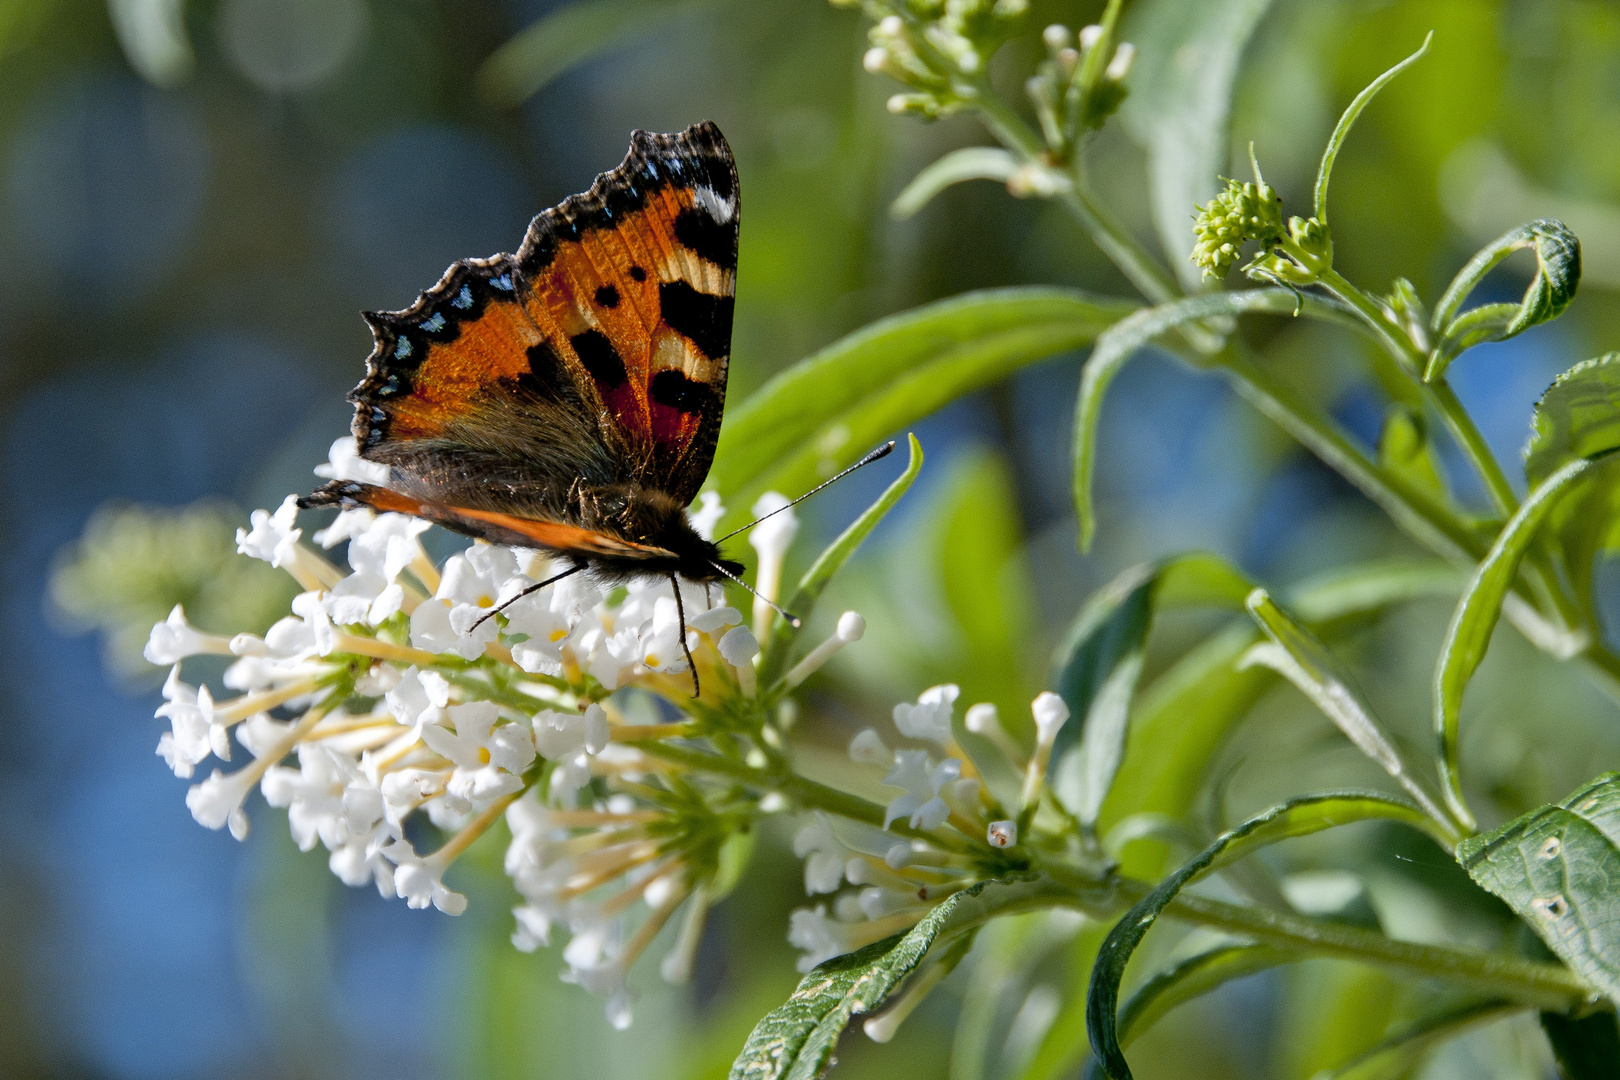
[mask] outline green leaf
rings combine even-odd
[[[1534,487],[1568,462],[1620,447],[1620,352],[1612,352],[1581,362],[1558,376],[1537,402],[1533,413],[1532,433],[1523,451],[1526,478]]]
[[[1191,211],[1218,193],[1218,177],[1229,165],[1228,117],[1242,54],[1270,0],[1229,0],[1220,4],[1202,0],[1143,0],[1132,5],[1122,38],[1137,45],[1137,57],[1129,81],[1131,92],[1122,109],[1122,120],[1133,139],[1147,150],[1152,214],[1166,252],[1189,290],[1201,287],[1201,272],[1188,260],[1194,244]]]
[[[1445,499],[1446,492],[1421,413],[1397,402],[1388,409],[1379,443],[1379,461],[1384,469],[1399,476],[1414,488],[1425,491],[1438,500]]]
[[[1018,174],[1020,167],[1018,160],[1006,150],[994,147],[966,147],[949,152],[922,170],[898,195],[891,206],[892,216],[902,220],[912,217],[937,195],[951,185],[974,179],[994,180],[1004,184]]]
[[[1610,353],[1579,363],[1559,376],[1538,401],[1532,421],[1532,433],[1524,451],[1526,477],[1533,487],[1568,461],[1620,447],[1620,353]],[[1583,626],[1595,633],[1600,621],[1595,603],[1593,574],[1599,554],[1620,546],[1620,484],[1593,482],[1562,501],[1545,524],[1581,609]]]
[[[947,898],[910,930],[822,964],[806,975],[788,1001],[765,1016],[753,1030],[731,1069],[730,1080],[815,1080],[828,1070],[837,1041],[852,1017],[877,1011],[906,977],[920,966],[932,947],[944,948],[961,935],[999,915],[1074,899],[1048,882],[1034,881],[1009,884],[984,882]]]
[[[1564,1080],[1610,1080],[1620,1059],[1620,1029],[1615,1014],[1604,1011],[1577,1018],[1553,1012],[1542,1012],[1539,1018]]]
[[[1384,794],[1369,792],[1339,792],[1300,797],[1265,811],[1219,837],[1206,850],[1165,879],[1116,923],[1099,951],[1093,972],[1087,1009],[1087,1029],[1093,1050],[1106,1075],[1116,1080],[1131,1080],[1132,1074],[1123,1054],[1117,1025],[1118,995],[1127,962],[1160,914],[1182,889],[1208,873],[1273,843],[1354,822],[1376,819],[1396,820],[1434,835],[1434,824],[1417,806]]]
[[[890,484],[883,494],[825,549],[801,578],[785,607],[806,621],[826,586],[866,538],[910,488],[920,471],[924,458],[920,444],[915,435],[907,434],[909,459],[906,470]],[[759,680],[762,685],[771,686],[783,673],[791,647],[800,630],[782,621],[774,628],[759,666]]]
[[[1411,1075],[1427,1054],[1438,1046],[1475,1028],[1524,1010],[1521,1003],[1492,999],[1469,1001],[1437,1010],[1407,1025],[1343,1067],[1318,1076],[1314,1080],[1400,1080]]]
[[[1177,606],[1207,603],[1239,610],[1252,584],[1237,570],[1215,555],[1197,553],[1140,565],[1122,573],[1090,599],[1080,613],[1058,652],[1057,690],[1079,723],[1068,725],[1065,730],[1079,729],[1079,744],[1058,749],[1054,790],[1060,801],[1088,827],[1093,827],[1123,755],[1127,736],[1127,718],[1141,669],[1156,607],[1162,602]]]
[[[1459,836],[1454,823],[1417,777],[1354,683],[1353,677],[1318,638],[1274,603],[1264,589],[1256,589],[1248,596],[1247,607],[1270,641],[1251,648],[1241,663],[1260,663],[1277,671],[1298,687],[1359,749],[1395,779],[1431,819],[1431,832],[1448,850]]]
[[[1137,311],[1103,332],[1083,369],[1074,424],[1074,498],[1080,524],[1080,550],[1089,550],[1096,526],[1092,495],[1096,450],[1096,438],[1104,395],[1113,378],[1136,351],[1157,337],[1184,324],[1205,319],[1228,317],[1248,312],[1291,313],[1297,309],[1300,302],[1293,292],[1283,289],[1264,289],[1219,293],[1180,300]]]
[[[1130,725],[1126,753],[1102,813],[1101,824],[1106,828],[1135,813],[1157,813],[1186,822],[1204,786],[1204,778],[1230,731],[1279,677],[1268,668],[1238,666],[1238,660],[1261,635],[1251,620],[1244,619],[1211,636],[1166,671],[1142,693]],[[1455,597],[1465,579],[1454,567],[1436,561],[1380,560],[1314,577],[1288,591],[1289,607],[1329,640],[1391,605],[1425,597]],[[1123,855],[1126,873],[1155,880],[1164,873],[1164,845],[1137,844]]]
[[[1487,650],[1505,598],[1513,584],[1522,559],[1548,515],[1571,484],[1591,467],[1594,459],[1580,457],[1563,465],[1537,485],[1503,528],[1465,590],[1448,627],[1434,676],[1434,725],[1440,748],[1440,768],[1445,798],[1454,816],[1470,829],[1475,823],[1462,792],[1458,763],[1460,714],[1464,691]]]
[[[1613,1002],[1620,1002],[1620,901],[1615,883],[1620,880],[1620,773],[1607,772],[1560,802],[1538,808],[1486,835],[1469,838],[1457,846],[1457,859],[1479,885],[1504,900],[1575,973]]]
[[[1361,113],[1387,84],[1426,53],[1433,38],[1432,30],[1418,50],[1383,73],[1356,96],[1341,116],[1324,149],[1314,189],[1314,217],[1325,228],[1328,224],[1327,199],[1329,185],[1336,158],[1351,129]]]
[[[1067,288],[1022,287],[973,292],[934,303],[868,325],[776,376],[728,415],[707,486],[726,494],[738,519],[759,493],[773,488],[785,492],[804,490],[865,453],[876,441],[916,421],[957,397],[990,384],[1031,363],[1083,346],[1134,307]]]
[[[1234,980],[1282,965],[1306,959],[1307,954],[1264,944],[1234,944],[1220,947],[1195,955],[1151,976],[1119,1011],[1116,1028],[1121,1047],[1126,1046],[1174,1008]],[[1087,1071],[1087,1080],[1103,1075],[1100,1061],[1094,1057]]]
[[[1509,231],[1482,249],[1460,270],[1437,305],[1431,322],[1438,339],[1425,367],[1424,379],[1431,382],[1441,377],[1452,359],[1477,344],[1509,338],[1535,325],[1557,318],[1574,298],[1581,274],[1581,254],[1579,240],[1563,223],[1552,219],[1539,219]],[[1519,304],[1487,304],[1459,314],[1459,308],[1487,273],[1513,253],[1525,249],[1535,252],[1537,269]]]
[[[714,0],[579,0],[557,10],[526,27],[485,60],[475,79],[482,100],[497,106],[518,105],[571,68],[616,47],[631,37],[653,33],[664,23],[693,10],[711,5]]]

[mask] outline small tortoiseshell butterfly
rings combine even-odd
[[[352,428],[362,457],[391,469],[388,486],[333,480],[300,502],[307,507],[338,505],[412,514],[488,542],[542,549],[571,562],[570,569],[533,588],[588,568],[606,580],[678,575],[698,584],[738,578],[744,569],[692,529],[684,512],[707,476],[721,423],[728,367],[738,246],[739,182],[732,154],[718,127],[705,121],[674,136],[635,131],[626,159],[585,191],[535,216],[517,253],[458,261],[406,311],[366,314],[375,340],[365,378],[348,397],[358,406]]]

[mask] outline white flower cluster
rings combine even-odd
[[[419,543],[428,523],[403,515],[349,509],[311,538],[325,550],[347,543],[347,573],[303,541],[292,496],[275,512],[257,511],[237,537],[239,551],[285,569],[304,587],[288,615],[261,636],[220,637],[195,630],[179,607],[152,631],[145,657],[171,668],[157,715],[170,723],[157,749],[178,777],[189,777],[210,757],[230,763],[237,743],[249,760],[232,772],[217,768],[188,791],[187,803],[199,823],[244,838],[249,827],[243,802],[256,786],[270,805],[287,809],[291,832],[302,849],[325,846],[333,873],[350,885],[374,884],[383,895],[458,915],[467,901],[442,881],[450,864],[504,813],[514,837],[505,862],[523,898],[513,943],[528,950],[548,940],[553,923],[570,929],[567,978],[607,997],[614,1024],[629,1023],[628,967],[678,905],[695,889],[678,854],[648,838],[646,825],[661,814],[622,794],[585,798],[592,779],[656,771],[659,764],[612,740],[620,721],[597,701],[632,683],[676,699],[691,692],[676,600],[669,581],[636,582],[611,591],[581,573],[523,597],[490,619],[491,609],[561,569],[537,552],[476,543],[437,568]],[[706,689],[751,693],[758,644],[720,591],[681,583],[688,640]],[[181,679],[181,662],[204,653],[234,657],[221,682],[238,695],[222,699]],[[405,837],[405,818],[419,810],[452,836],[433,853],[419,853]],[[345,438],[321,475],[379,481]],[[710,531],[722,510],[711,494],[692,515],[697,528]],[[624,917],[640,901],[652,911],[627,939]]]
[[[794,839],[794,853],[804,860],[805,888],[808,895],[835,894],[830,915],[825,903],[792,912],[788,940],[803,951],[798,964],[801,971],[910,927],[944,898],[980,880],[981,864],[960,852],[973,837],[997,851],[1015,848],[1019,840],[1017,819],[989,820],[1000,806],[976,776],[952,733],[952,717],[961,691],[952,683],[925,689],[916,702],[896,704],[892,713],[896,729],[906,738],[936,744],[952,755],[937,761],[927,749],[891,749],[874,728],[864,729],[852,739],[848,755],[856,764],[887,770],[881,783],[902,792],[885,807],[882,829],[815,813],[801,826]],[[1046,691],[1031,703],[1037,731],[1035,753],[1026,755],[1001,728],[993,704],[975,704],[964,719],[967,729],[985,737],[1016,771],[1027,773],[1019,803],[1030,814],[1039,800],[1052,744],[1068,713],[1060,696]],[[898,821],[909,825],[911,835],[904,839],[891,831]],[[840,891],[846,881],[856,889]]]

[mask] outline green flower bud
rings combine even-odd
[[[1284,232],[1280,197],[1263,179],[1255,182],[1243,183],[1228,179],[1226,190],[1200,208],[1195,220],[1196,243],[1191,256],[1192,261],[1203,270],[1206,277],[1223,278],[1239,259],[1243,245],[1251,239],[1267,246],[1282,238]]]

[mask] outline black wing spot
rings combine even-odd
[[[724,269],[735,270],[737,262],[737,230],[734,223],[720,223],[700,208],[686,208],[677,215],[674,230],[677,241],[706,260]]]
[[[628,273],[632,279],[637,282],[645,282],[647,275],[645,269],[638,265],[632,265]]]
[[[628,382],[628,375],[623,361],[607,337],[599,331],[592,329],[571,337],[569,341],[588,372],[601,390],[611,390]]]
[[[598,288],[595,293],[595,301],[599,306],[610,309],[616,308],[620,300],[618,290],[610,284]]]
[[[734,302],[731,296],[715,296],[697,291],[684,281],[678,280],[660,284],[659,291],[662,318],[672,328],[687,338],[708,358],[717,359],[728,355],[733,318]]]
[[[706,384],[692,380],[681,371],[666,369],[655,374],[650,383],[649,392],[652,401],[686,413],[702,413],[711,405],[715,396],[713,390]]]

